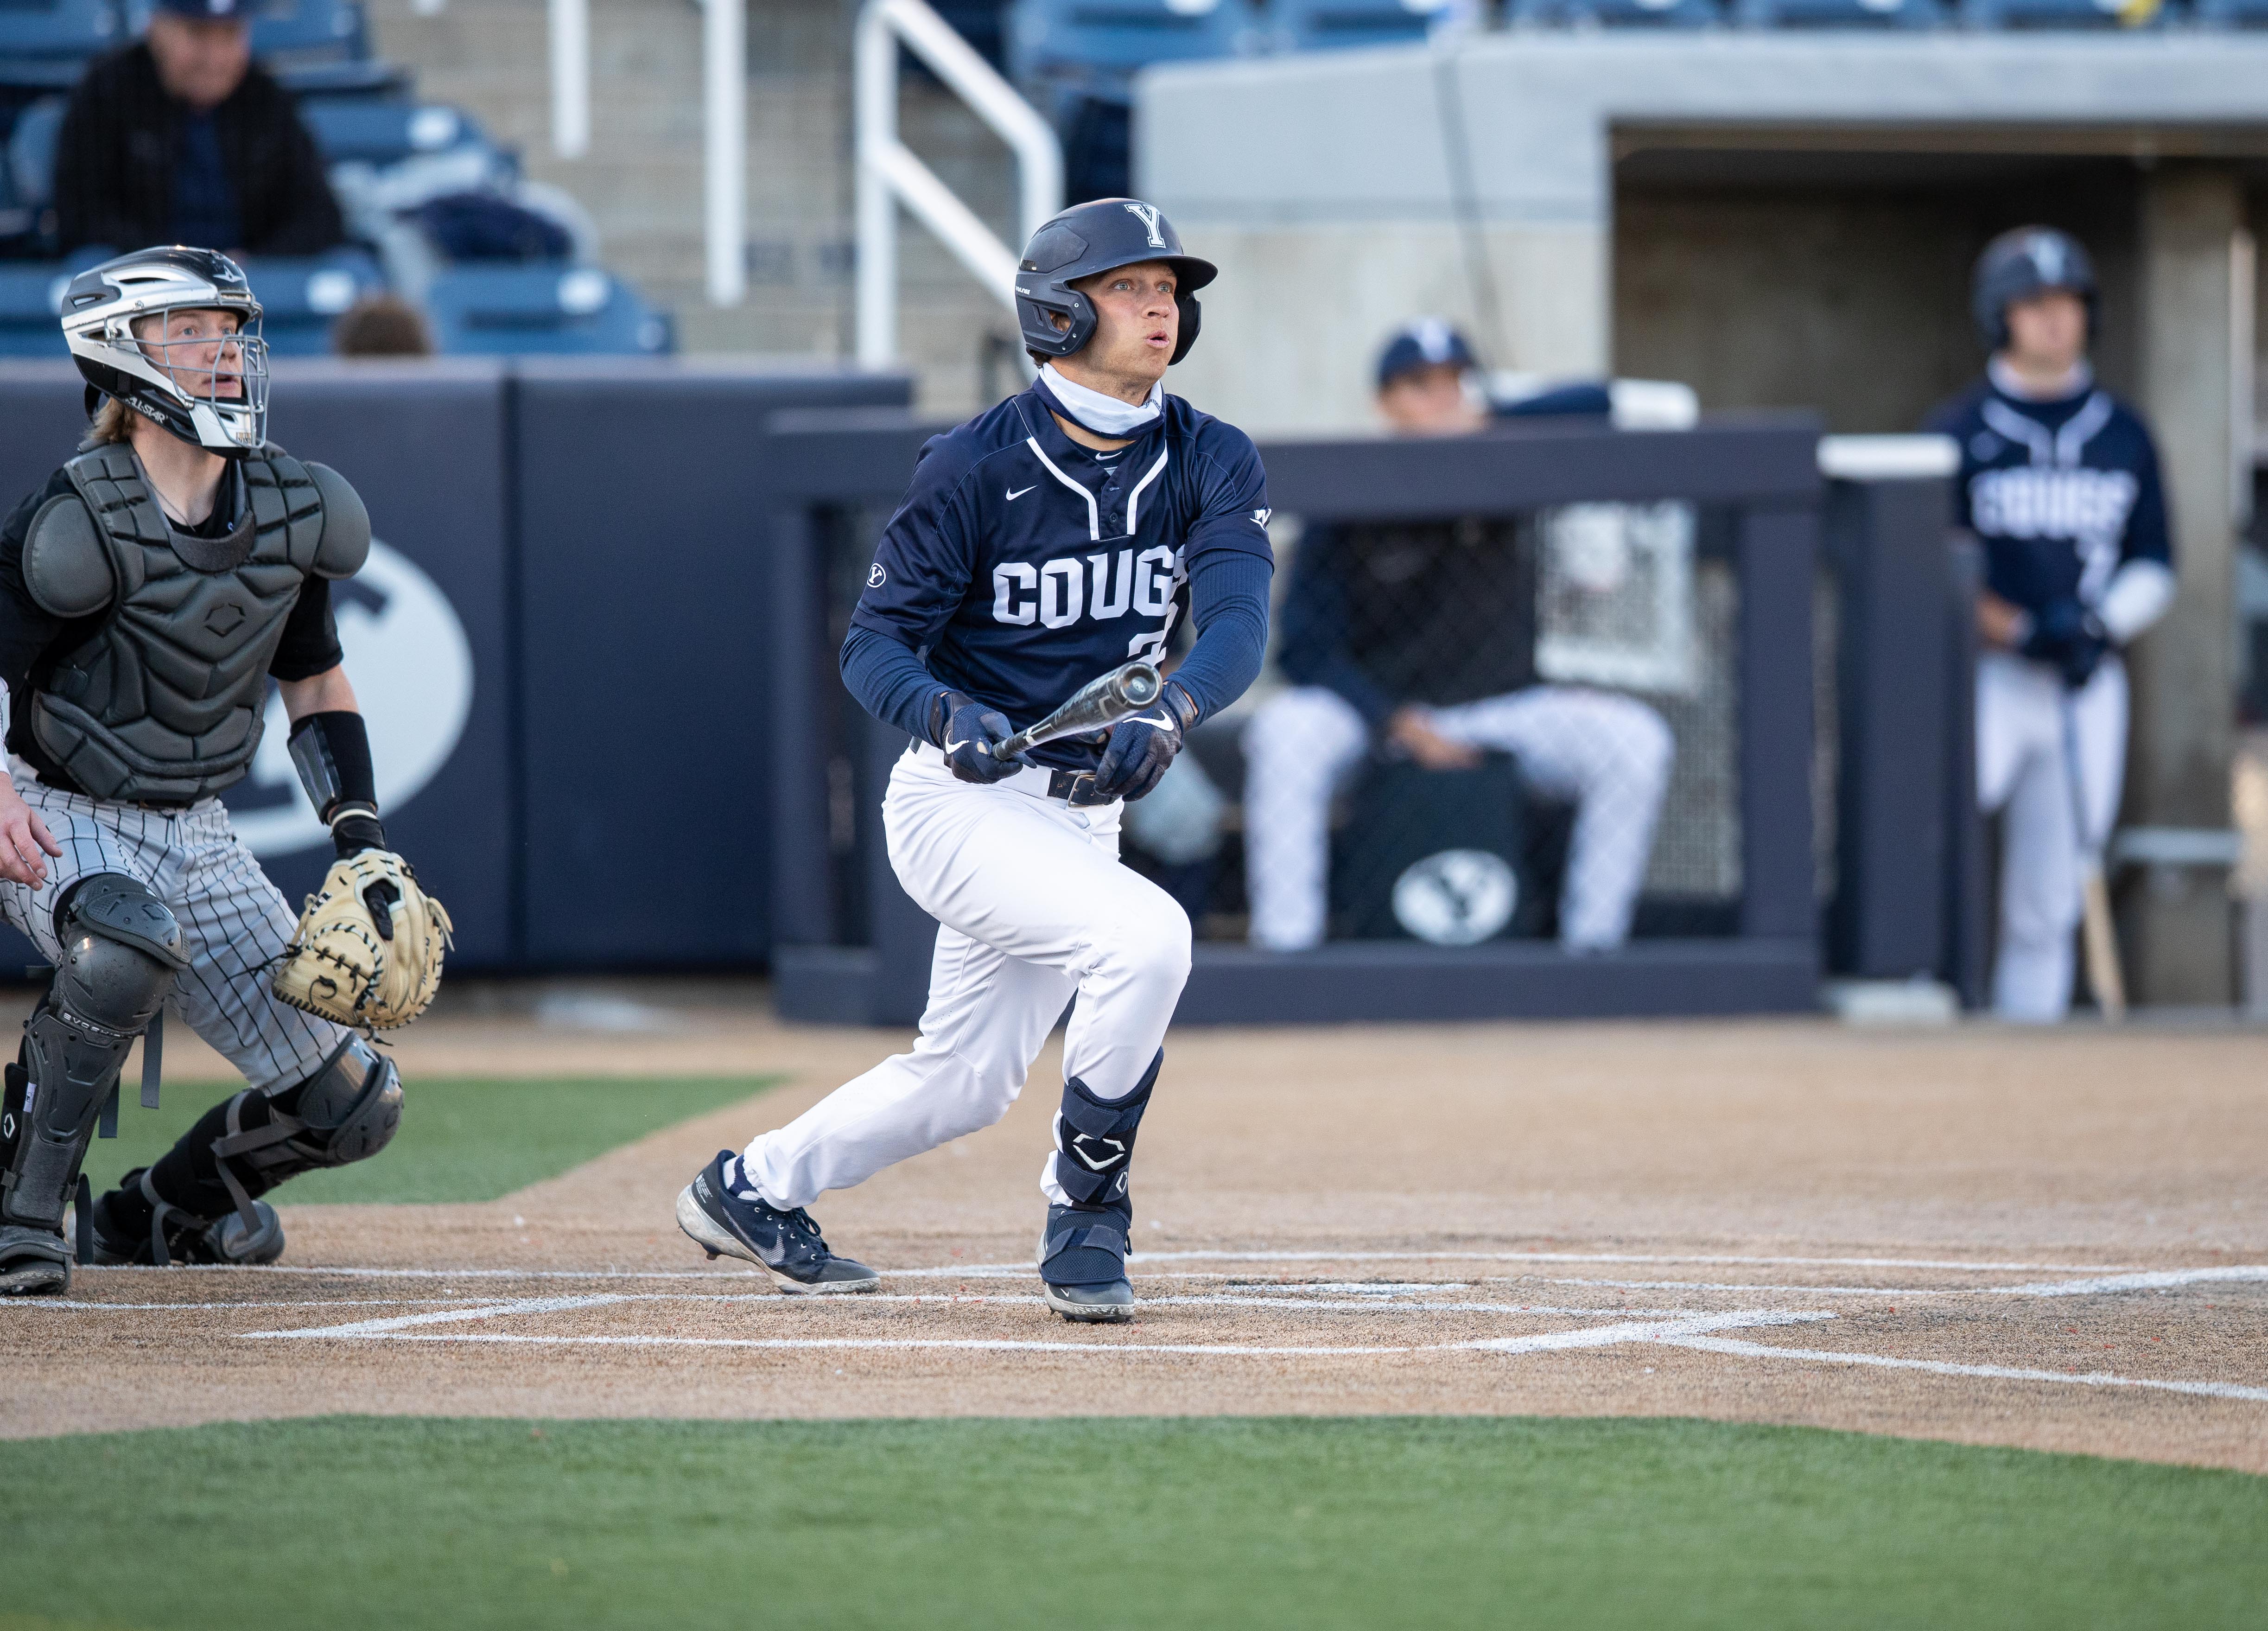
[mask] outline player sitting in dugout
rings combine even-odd
[[[1536,682],[1535,561],[1509,519],[1359,528],[1311,527],[1298,545],[1281,613],[1278,666],[1292,685],[1259,706],[1245,729],[1245,838],[1252,941],[1272,950],[1304,949],[1323,940],[1327,917],[1329,805],[1336,791],[1374,748],[1406,756],[1430,770],[1469,769],[1491,749],[1515,757],[1525,785],[1545,798],[1574,805],[1575,818],[1559,908],[1559,940],[1571,951],[1616,948],[1627,938],[1675,751],[1673,735],[1653,709],[1625,696]],[[1425,319],[1394,336],[1377,362],[1377,406],[1391,429],[1403,435],[1465,434],[1484,429],[1491,415],[1469,343],[1447,323]],[[1554,395],[1561,411],[1606,413],[1605,387],[1589,385]]]

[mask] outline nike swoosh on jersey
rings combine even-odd
[[[1037,483],[1022,490],[1008,490],[1005,495],[1008,501],[1012,502],[1035,490]]]

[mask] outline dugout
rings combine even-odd
[[[1614,373],[1691,383],[1706,410],[1807,406],[1840,432],[1903,432],[1979,365],[1965,309],[1970,262],[1994,230],[2033,219],[2072,229],[2095,249],[2105,287],[2102,376],[2154,421],[2165,460],[2182,585],[2173,613],[2134,652],[2134,730],[2122,826],[2152,834],[2151,854],[2225,852],[2236,675],[2234,549],[2249,498],[2258,299],[2251,247],[2268,170],[2268,39],[2169,30],[2142,35],[1935,33],[1503,33],[1413,48],[1159,68],[1138,82],[1136,181],[1224,270],[1207,297],[1207,339],[1181,371],[1185,393],[1260,432],[1319,434],[1366,425],[1369,353],[1396,321],[1436,311],[1468,325],[1495,365],[1558,376]],[[2121,914],[2132,985],[2143,1001],[2227,1003],[2234,992],[2226,877],[2209,866],[2149,864],[2127,875]]]

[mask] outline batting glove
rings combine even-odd
[[[965,782],[983,785],[997,783],[1027,767],[1030,762],[1022,755],[1005,760],[994,756],[990,745],[1012,735],[1013,728],[1005,715],[958,692],[945,692],[932,705],[932,734],[954,776]]]
[[[1139,800],[1152,791],[1182,747],[1187,728],[1196,721],[1198,707],[1180,685],[1169,680],[1162,688],[1157,703],[1144,712],[1121,720],[1109,731],[1105,753],[1094,774],[1094,792],[1100,799]]]
[[[2108,633],[2096,614],[2075,599],[2054,601],[2033,616],[2031,628],[2021,648],[2023,656],[2058,668],[2068,689],[2078,690],[2088,683],[2110,646]]]

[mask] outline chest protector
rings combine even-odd
[[[114,445],[86,451],[63,468],[93,520],[114,587],[107,616],[93,636],[55,664],[33,693],[30,724],[37,744],[80,790],[99,800],[184,805],[220,793],[246,774],[261,742],[269,668],[302,586],[316,570],[326,529],[322,489],[307,466],[271,446],[237,462],[244,500],[238,526],[225,537],[206,541],[174,532],[127,447]]]

